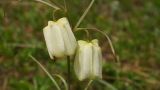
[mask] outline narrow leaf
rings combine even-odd
[[[93,80],[90,80],[84,90],[88,90],[89,86],[92,84]]]
[[[109,83],[103,80],[96,80],[102,84],[106,85],[105,86],[109,88],[109,90],[118,90],[118,89]]]
[[[62,83],[63,82],[66,89],[67,90],[68,90],[68,86],[66,80],[61,76],[57,74],[55,74],[53,75],[61,79]]]
[[[41,0],[34,0],[40,2],[53,8],[57,10],[61,9],[57,6],[53,4],[51,4],[45,1]]]
[[[35,61],[43,70],[48,76],[56,87],[58,89],[56,90],[61,90],[59,86],[55,80],[47,70],[38,60],[31,55],[28,56],[34,60],[32,61]]]
[[[75,31],[76,29],[80,24],[84,18],[85,17],[92,6],[95,0],[92,0],[87,8],[78,21],[74,28]]]

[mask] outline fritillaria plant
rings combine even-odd
[[[77,42],[73,32],[82,31],[82,30],[86,31],[88,37],[89,35],[89,31],[92,30],[100,33],[105,36],[109,43],[114,56],[118,60],[117,56],[116,55],[110,39],[109,38],[105,33],[95,28],[78,28],[80,24],[81,23],[93,4],[94,2],[94,0],[92,0],[86,9],[73,29],[72,29],[66,16],[63,17],[55,21],[48,21],[48,24],[43,30],[44,37],[48,51],[49,55],[51,59],[57,58],[63,58],[67,57],[68,73],[68,82],[66,82],[64,78],[61,76],[57,74],[53,75],[59,77],[63,82],[66,88],[66,90],[70,90],[70,61],[71,63],[70,58],[75,56],[74,60],[74,70],[77,77],[80,81],[87,79],[89,79],[90,80],[86,87],[85,86],[85,90],[87,90],[92,81],[96,79],[102,79],[102,55],[101,48],[98,43],[98,39],[94,39],[90,41],[88,38],[88,41],[82,40],[78,40]],[[50,3],[45,1],[46,0],[35,0],[37,1],[47,5],[51,7],[56,11],[58,10],[62,10],[65,12],[67,11],[66,8],[65,0],[64,1],[64,8],[60,8],[60,7],[54,4],[54,2]],[[50,78],[58,90],[61,90],[59,85],[57,83],[53,77],[34,57],[30,55],[31,58],[40,65],[40,66],[46,73]]]

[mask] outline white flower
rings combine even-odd
[[[77,76],[79,80],[83,80],[87,78],[91,79],[98,78],[102,78],[102,56],[101,49],[98,44],[98,40],[96,39],[95,39],[90,42],[85,41],[81,40],[78,41],[78,49],[76,53],[74,65],[74,69]]]
[[[77,48],[77,43],[74,35],[72,31],[69,23],[67,19],[68,18],[63,17],[65,18],[62,18],[55,22],[53,21],[48,21],[48,26],[47,26],[43,29],[45,41],[46,41],[46,45],[50,56],[52,60],[54,56],[60,58],[58,57],[63,57],[67,55],[68,56],[72,56],[75,52],[76,46]]]

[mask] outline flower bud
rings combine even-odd
[[[91,79],[98,78],[102,78],[102,56],[101,49],[98,44],[98,40],[96,39],[95,39],[90,42],[88,42],[81,40],[78,41],[78,49],[76,53],[74,65],[74,69],[77,77],[78,77],[79,80],[83,80],[87,78]]]
[[[77,43],[73,33],[71,29],[70,25],[67,19],[68,18],[63,17],[65,18],[62,18],[55,22],[54,21],[50,21],[48,22],[48,26],[47,26],[43,29],[45,41],[46,41],[46,45],[50,56],[51,58],[52,60],[54,56],[58,58],[63,57],[67,55],[68,56],[72,56],[75,52],[76,46],[77,48]]]

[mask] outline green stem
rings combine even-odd
[[[76,29],[80,24],[84,18],[85,17],[92,6],[95,0],[92,0],[87,8],[78,21],[73,30],[77,30]]]
[[[84,90],[88,90],[89,86],[92,84],[93,80],[90,80]]]
[[[66,89],[64,90],[68,90],[68,86],[66,81],[62,76],[57,74],[52,74],[55,76],[59,78],[59,80],[60,78],[62,82],[63,82]]]
[[[80,31],[84,31],[86,33],[86,37],[89,42],[91,39],[91,37],[89,31],[84,29],[79,29],[77,28],[74,32]]]
[[[66,0],[62,0],[64,1],[64,10],[66,14],[67,10]]]
[[[59,10],[61,9],[57,6],[53,4],[51,4],[45,1],[41,0],[34,0],[40,2],[49,6],[57,10]]]
[[[70,75],[70,58],[71,57],[67,56],[67,62],[68,74],[68,90],[70,90],[70,78],[71,80]]]

